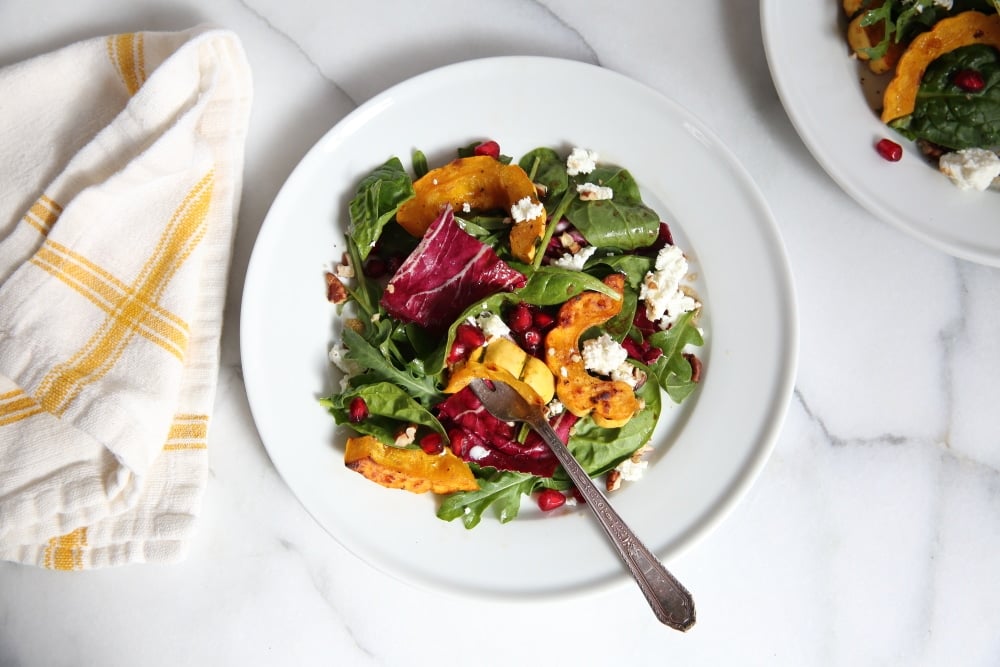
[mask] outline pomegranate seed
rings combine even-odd
[[[566,497],[560,492],[554,489],[543,489],[539,495],[537,501],[539,508],[543,511],[550,511],[563,505],[566,501]]]
[[[456,329],[455,341],[463,345],[470,350],[485,344],[485,335],[482,330],[475,326],[470,324],[462,323]]]
[[[441,435],[436,432],[432,432],[423,436],[419,441],[419,445],[424,452],[431,455],[435,455],[441,453],[443,450],[443,440]]]
[[[364,399],[360,396],[356,396],[351,401],[349,405],[349,420],[354,423],[359,423],[365,420],[369,415],[368,407]]]
[[[382,258],[372,256],[366,262],[364,268],[365,275],[372,278],[379,278],[385,275],[387,270],[387,264]]]
[[[449,431],[448,434],[452,452],[457,456],[464,457],[466,453],[465,449],[467,444],[465,435],[461,430],[456,428]]]
[[[474,154],[478,156],[489,156],[497,159],[500,155],[500,149],[499,144],[495,141],[490,140],[481,143],[474,148]]]
[[[900,160],[902,156],[902,147],[895,142],[884,138],[879,141],[876,145],[876,149],[880,156],[886,160],[891,162],[895,162]]]
[[[469,351],[467,347],[459,341],[455,340],[447,357],[446,362],[449,364],[453,364],[465,359]]]
[[[402,262],[401,258],[397,256],[391,256],[385,260],[386,265],[385,267],[387,275],[393,275],[399,268]]]
[[[516,333],[522,333],[531,327],[533,320],[532,314],[527,304],[522,301],[512,308],[508,316],[508,325],[510,329]]]
[[[656,361],[662,356],[663,352],[660,348],[653,346],[649,346],[642,359],[643,363],[647,365],[652,365]]]
[[[542,331],[546,330],[554,324],[554,317],[548,313],[543,311],[539,311],[534,314],[532,320],[534,327]]]
[[[621,342],[622,347],[626,350],[629,357],[643,362],[645,357],[645,352],[639,344],[639,343],[627,336]]]
[[[985,80],[982,74],[975,70],[968,69],[961,70],[954,75],[953,80],[954,84],[966,92],[980,92],[985,86]]]
[[[575,500],[579,503],[585,504],[587,502],[586,499],[577,487],[571,487],[571,494]]]
[[[528,329],[521,334],[521,340],[526,349],[530,352],[538,349],[542,343],[542,335],[537,329]]]

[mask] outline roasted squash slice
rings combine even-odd
[[[397,222],[413,236],[421,237],[447,204],[460,211],[465,204],[477,210],[502,209],[509,214],[511,207],[527,197],[532,204],[540,206],[535,187],[525,171],[515,164],[506,165],[490,156],[474,156],[458,159],[428,172],[414,183],[415,196],[402,204],[396,214]],[[534,257],[537,243],[543,234],[546,217],[543,208],[540,215],[514,224],[510,236],[512,254],[521,261],[530,262]]]
[[[440,455],[428,454],[420,449],[405,449],[385,445],[371,435],[348,438],[345,453],[345,466],[384,487],[406,490],[418,494],[430,491],[437,494],[447,494],[459,491],[478,490],[478,484],[468,465],[446,448]]]
[[[586,291],[570,299],[560,309],[556,324],[546,335],[546,362],[556,381],[555,394],[568,411],[579,417],[590,414],[598,426],[613,428],[624,425],[640,408],[640,404],[632,388],[624,382],[603,379],[590,374],[586,369],[579,350],[579,338],[588,328],[604,323],[619,313],[622,307],[622,300],[597,291]],[[621,295],[624,291],[625,275],[615,273],[606,277],[603,282]]]
[[[869,68],[873,73],[880,74],[890,71],[896,66],[906,47],[904,44],[893,41],[889,44],[885,54],[878,58],[871,59],[866,50],[870,49],[882,41],[884,34],[884,24],[880,22],[870,26],[861,25],[866,14],[862,13],[854,17],[848,25],[847,34],[847,42],[859,60],[866,61]]]
[[[897,64],[895,75],[885,90],[883,103],[882,120],[887,123],[913,113],[919,88],[927,67],[940,56],[961,47],[974,44],[984,44],[1000,48],[1000,14],[987,15],[976,11],[966,11],[936,23],[932,29],[917,36],[908,46]]]

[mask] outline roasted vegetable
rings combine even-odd
[[[847,31],[847,40],[849,45],[859,59],[865,61],[872,72],[878,74],[884,73],[894,68],[905,49],[905,45],[894,40],[890,40],[885,48],[885,52],[877,57],[871,55],[885,39],[885,23],[881,21],[868,25],[866,14],[862,13],[854,17],[849,23]]]
[[[546,335],[546,363],[556,379],[556,395],[568,411],[580,417],[590,414],[598,427],[613,428],[624,425],[641,407],[630,385],[620,381],[606,380],[590,374],[586,369],[579,348],[579,337],[589,328],[603,323],[615,316],[622,308],[623,299],[588,290],[564,303],[560,309],[555,325]],[[613,273],[602,281],[621,295],[624,291],[625,278],[623,274]]]
[[[415,196],[402,204],[396,214],[397,222],[413,236],[422,236],[431,223],[439,216],[442,208],[449,204],[458,212],[466,205],[475,210],[502,209],[509,216],[512,206],[526,198],[542,212],[534,217],[515,223],[510,234],[511,252],[519,260],[529,262],[533,259],[537,242],[542,236],[546,217],[538,199],[535,186],[523,169],[516,165],[503,163],[489,156],[484,155],[456,159],[448,164],[428,172],[414,183]]]
[[[345,466],[359,473],[368,479],[388,488],[402,489],[415,493],[424,493],[428,491],[438,494],[447,494],[459,491],[477,490],[479,486],[468,465],[446,448],[439,454],[428,454],[420,449],[408,449],[385,445],[371,435],[348,438],[345,453]]]
[[[489,344],[484,353],[480,350],[473,354],[470,359],[453,371],[443,393],[457,393],[476,377],[501,381],[511,385],[528,401],[543,405],[552,400],[554,393],[554,380],[549,368],[541,360],[529,355],[512,341],[501,338]]]
[[[931,30],[916,37],[909,45],[897,64],[894,78],[887,87],[884,94],[882,117],[883,122],[888,123],[913,113],[919,88],[928,66],[942,55],[963,46],[982,43],[1000,49],[1000,14],[988,15],[974,11],[967,11],[950,18],[942,19]]]

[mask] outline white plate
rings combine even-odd
[[[326,357],[337,315],[325,299],[323,268],[341,257],[347,204],[362,176],[394,154],[408,164],[412,148],[424,150],[433,166],[453,157],[455,148],[486,137],[498,140],[504,153],[518,156],[537,146],[599,149],[603,160],[627,166],[700,268],[698,288],[706,307],[705,381],[682,407],[668,407],[654,439],[657,449],[645,478],[613,495],[614,505],[653,551],[668,560],[715,524],[747,488],[767,458],[788,405],[796,368],[797,330],[793,289],[783,246],[764,201],[748,177],[714,135],[682,109],[655,92],[611,71],[580,63],[547,58],[511,57],[466,62],[418,76],[373,98],[339,123],[305,156],[280,191],[261,229],[249,266],[241,314],[242,365],[253,417],[274,464],[308,511],[347,549],[382,571],[422,587],[493,596],[555,595],[594,589],[625,579],[623,568],[584,507],[543,515],[526,500],[518,520],[501,525],[489,511],[475,530],[435,518],[435,498],[377,486],[342,466],[344,433],[316,402],[336,386]]]
[[[844,35],[845,23],[839,0],[790,1],[786,0],[761,0],[761,25],[768,63],[780,98],[796,130],[817,161],[845,192],[876,216],[936,248],[963,259],[1000,267],[1000,194],[993,192],[969,192],[960,190],[922,158],[917,148],[882,123],[862,88],[862,77],[868,82],[874,78],[864,65],[850,57]],[[887,136],[905,147],[902,161],[895,163],[886,162],[874,149],[875,142]]]

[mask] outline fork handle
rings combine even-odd
[[[684,632],[695,624],[695,610],[692,595],[659,561],[637,537],[610,504],[607,499],[544,418],[531,421],[531,426],[542,436],[585,499],[587,505],[597,518],[606,534],[637,583],[657,618],[663,623]]]

